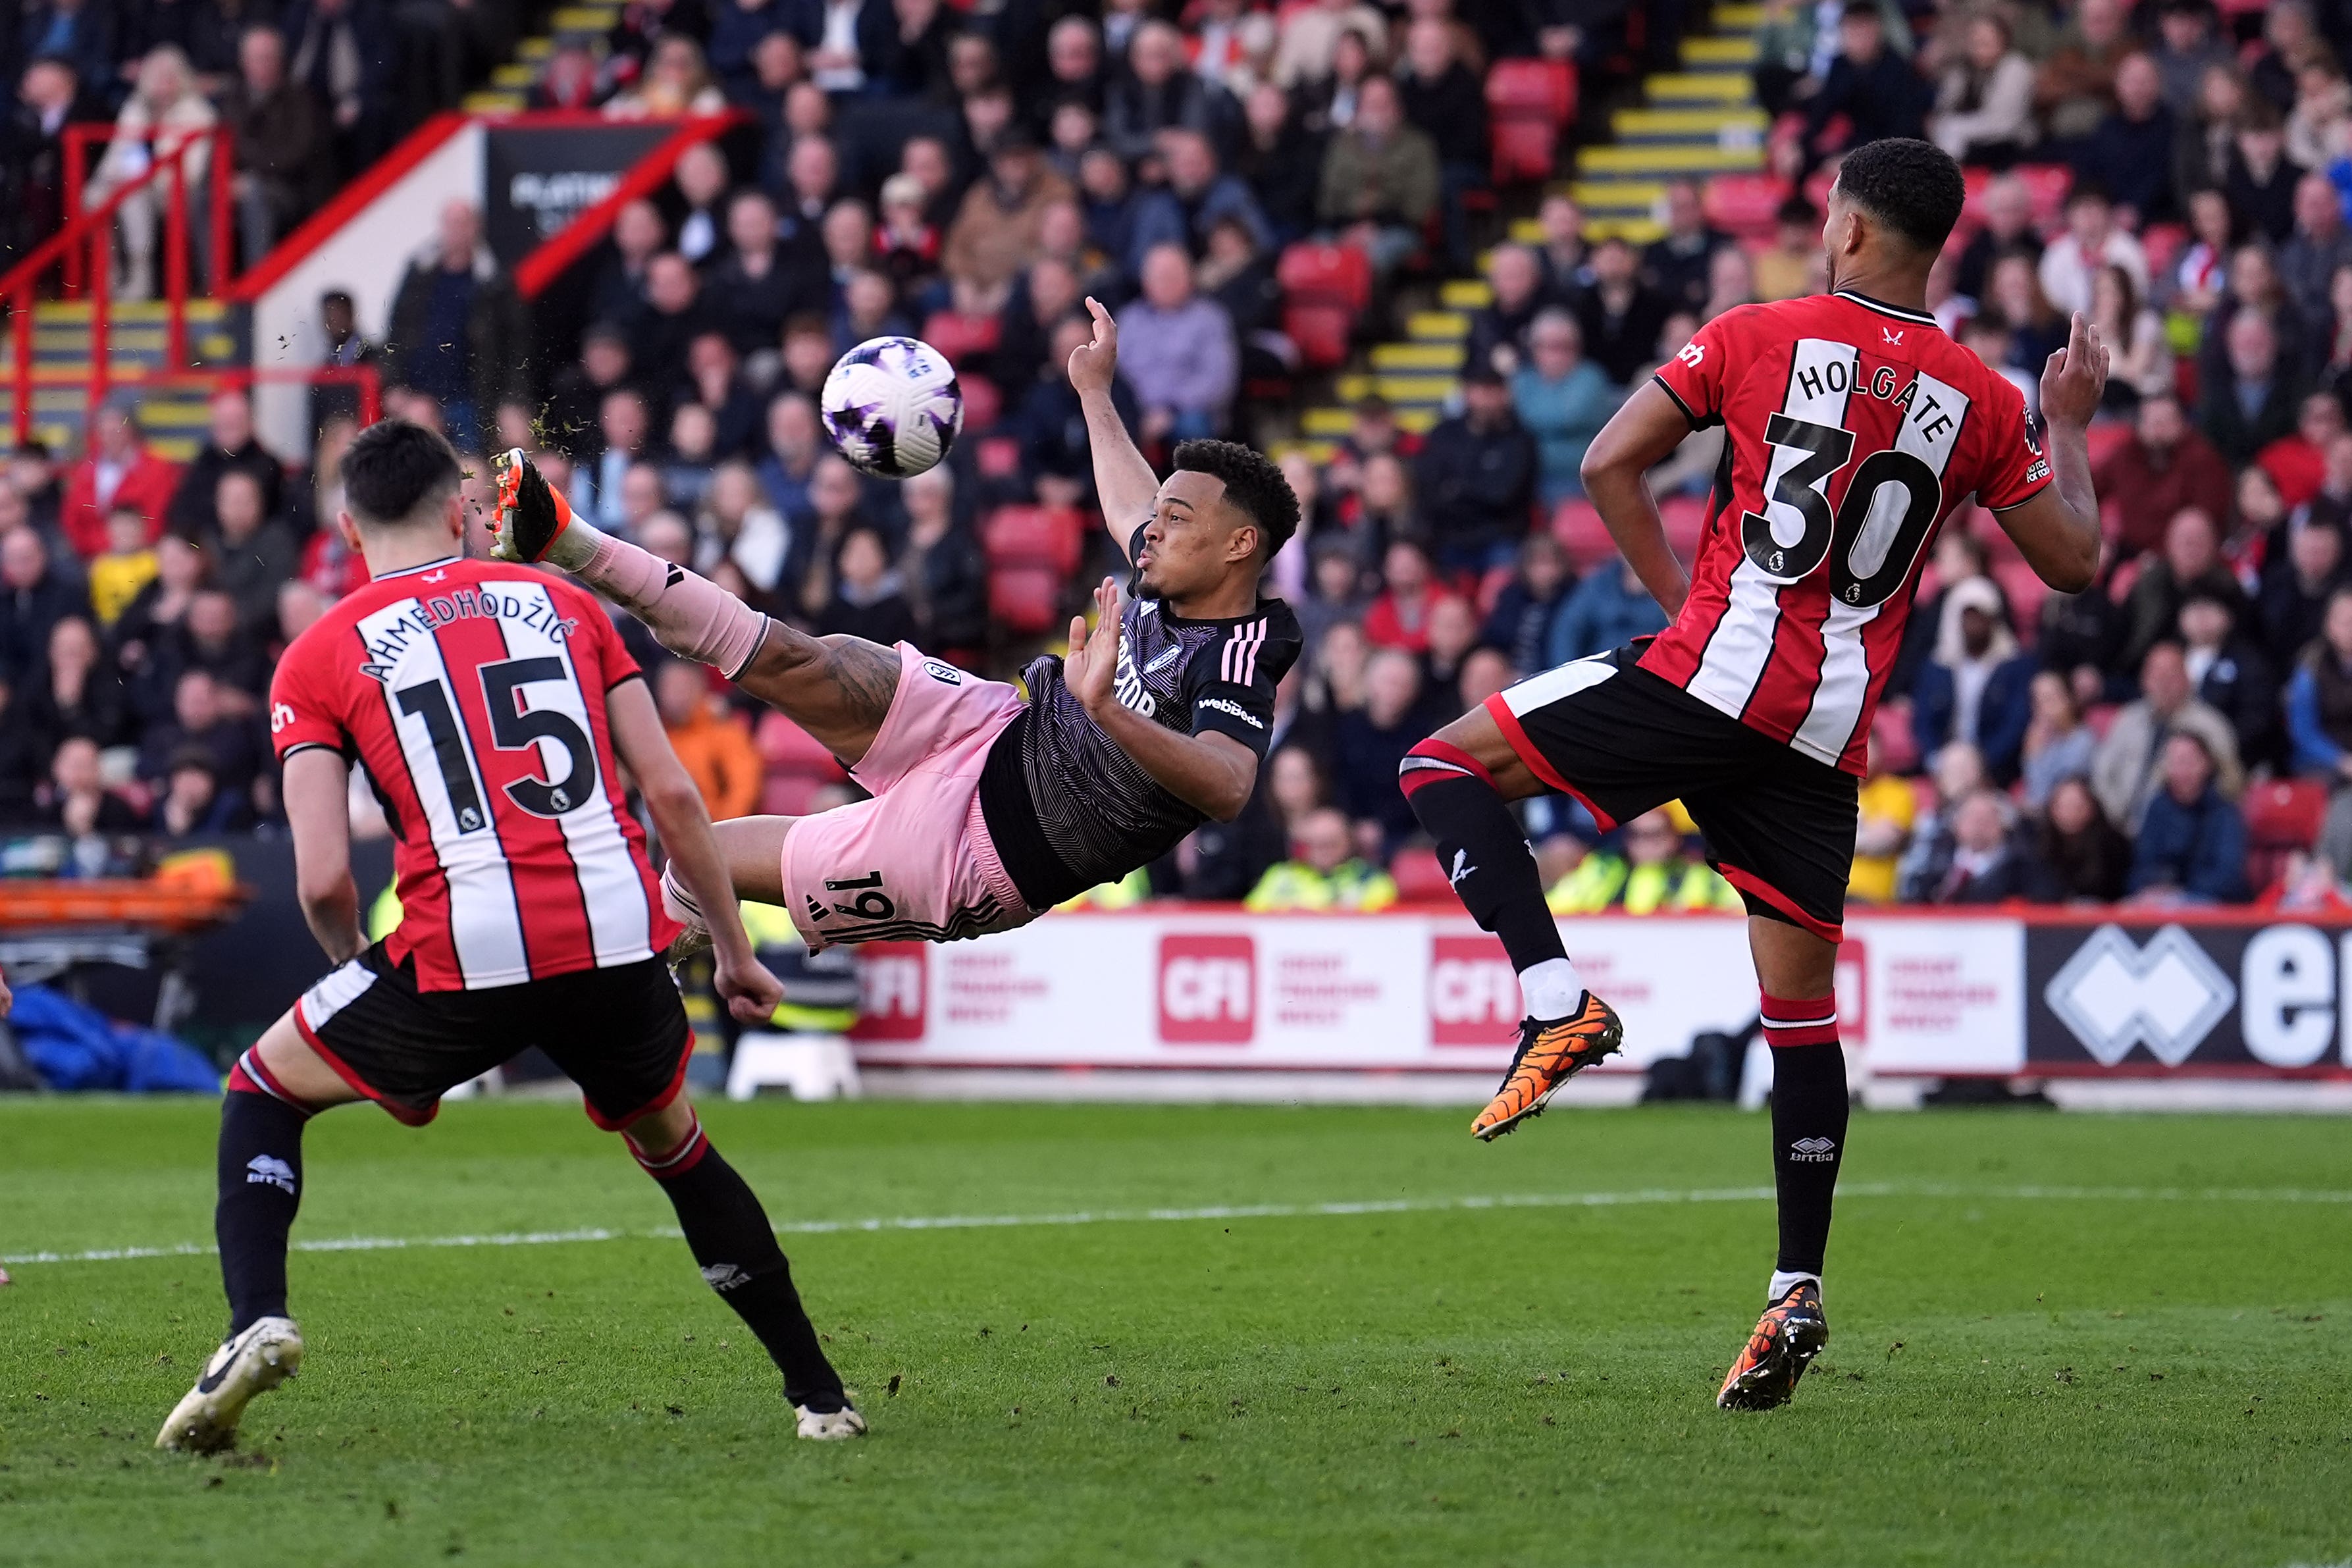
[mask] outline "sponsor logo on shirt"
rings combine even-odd
[[[1259,719],[1232,700],[1220,698],[1206,698],[1197,703],[1196,708],[1212,710],[1228,714],[1245,722],[1255,729],[1262,730],[1265,727]]]

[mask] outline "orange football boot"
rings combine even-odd
[[[1488,1142],[1513,1130],[1522,1121],[1540,1113],[1548,1100],[1570,1077],[1617,1052],[1622,1044],[1622,1024],[1614,1011],[1587,990],[1581,1008],[1572,1017],[1547,1023],[1532,1018],[1523,1020],[1514,1060],[1495,1097],[1474,1121],[1472,1131],[1475,1138]]]
[[[1827,1344],[1828,1331],[1819,1287],[1808,1279],[1800,1283],[1766,1310],[1720,1389],[1717,1404],[1722,1409],[1766,1410],[1789,1403],[1805,1370]]]

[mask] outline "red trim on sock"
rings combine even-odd
[[[1560,774],[1551,763],[1536,748],[1499,693],[1485,699],[1484,709],[1494,721],[1521,762],[1547,785],[1580,802],[1591,815],[1603,831],[1614,830],[1618,821]]]
[[[1490,787],[1494,787],[1494,781],[1488,770],[1467,752],[1439,738],[1432,737],[1416,743],[1407,754],[1425,756],[1461,768]]]
[[[233,1066],[227,1082],[228,1091],[259,1093],[278,1100],[306,1117],[315,1114],[318,1109],[294,1096],[278,1082],[258,1058],[257,1047],[240,1056]]]
[[[697,1115],[687,1138],[669,1153],[657,1160],[649,1158],[635,1139],[625,1136],[633,1155],[646,1173],[657,1181],[677,1178],[694,1169],[708,1152],[710,1144]]]
[[[1801,999],[1778,998],[1767,993],[1761,994],[1761,1030],[1766,1045],[1778,1048],[1838,1043],[1840,1038],[1834,994]]]
[[[1793,923],[1831,942],[1841,942],[1843,938],[1842,925],[1834,925],[1805,911],[1785,894],[1744,869],[1718,862],[1717,870],[1735,889],[1759,899],[1784,915]]]

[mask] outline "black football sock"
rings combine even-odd
[[[824,1354],[792,1280],[788,1263],[756,1194],[711,1146],[698,1120],[684,1143],[659,1160],[649,1159],[632,1139],[631,1148],[673,1204],[683,1232],[705,1280],[756,1334],[782,1373],[786,1396],[793,1405],[823,1412],[838,1411],[847,1403],[839,1376]]]
[[[1565,1016],[1574,1010],[1581,992],[1545,897],[1538,871],[1524,834],[1484,767],[1461,749],[1433,739],[1417,744],[1401,764],[1400,784],[1415,816],[1431,837],[1457,896],[1480,927],[1498,936],[1521,979],[1529,1012],[1539,1019]]]
[[[1764,996],[1761,1028],[1773,1062],[1771,1115],[1779,1215],[1779,1247],[1775,1283],[1789,1275],[1821,1275],[1832,1218],[1832,1198],[1848,1131],[1849,1101],[1843,1054],[1838,1039],[1834,996],[1793,1000]]]
[[[301,1138],[310,1112],[256,1086],[240,1064],[224,1098],[218,1149],[215,1234],[231,1314],[229,1332],[232,1337],[263,1317],[288,1315],[287,1251],[290,1229],[298,1212],[302,1175]]]

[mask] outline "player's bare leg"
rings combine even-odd
[[[824,1351],[793,1283],[788,1260],[755,1194],[711,1145],[688,1100],[683,1093],[635,1121],[622,1134],[633,1155],[669,1198],[703,1279],[759,1338],[783,1375],[785,1396],[795,1411],[797,1436],[814,1440],[837,1440],[863,1435],[866,1428]]]
[[[783,907],[787,904],[782,874],[782,851],[787,834],[801,818],[780,816],[757,816],[712,823],[711,830],[728,870],[732,889],[739,899]],[[710,942],[709,926],[696,900],[667,867],[660,879],[665,908],[685,928],[665,954],[673,964],[708,949]]]
[[[1725,1409],[1767,1409],[1784,1404],[1829,1338],[1820,1282],[1835,1187],[1847,1134],[1849,1098],[1834,997],[1835,944],[1811,931],[1773,918],[1750,918],[1748,933],[1762,995],[1763,1033],[1775,1067],[1770,1107],[1779,1217],[1779,1250],[1765,1311],[1717,1394]]]
[[[1478,707],[1414,747],[1402,763],[1400,783],[1416,816],[1433,838],[1456,893],[1481,927],[1498,936],[1519,976],[1526,1010],[1514,1058],[1492,1102],[1473,1121],[1473,1136],[1488,1142],[1538,1114],[1568,1078],[1614,1053],[1622,1044],[1622,1025],[1613,1011],[1586,990],[1568,958],[1529,848],[1507,803],[1539,793],[1546,787],[1513,749],[1490,713]]]
[[[552,563],[569,571],[645,622],[667,649],[712,666],[753,696],[785,713],[845,764],[854,766],[868,750],[895,697],[901,664],[898,650],[846,636],[813,637],[760,614],[700,576],[600,531],[572,515],[565,499],[549,487],[519,447],[498,457],[499,493],[493,553],[500,559]]]
[[[228,1333],[194,1385],[172,1412],[156,1438],[157,1447],[211,1453],[234,1447],[243,1411],[251,1399],[297,1374],[305,1351],[300,1332],[287,1308],[286,1252],[302,1182],[301,1133],[314,1112],[362,1098],[302,1041],[290,1012],[272,1026],[233,1069],[223,1106],[217,1167],[216,1237],[231,1316]]]

